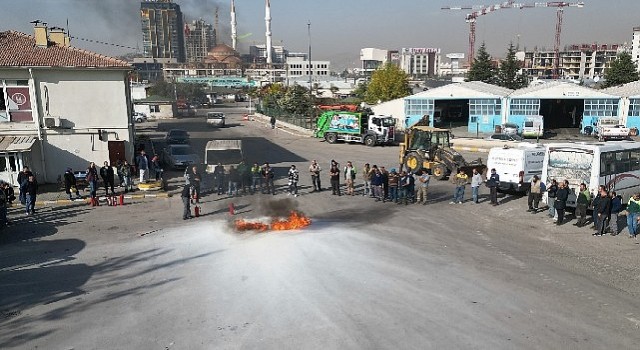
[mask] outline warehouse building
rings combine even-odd
[[[640,129],[640,81],[636,81],[624,85],[613,87],[603,90],[603,92],[611,95],[620,96],[619,115],[625,125],[630,128],[636,128]]]
[[[571,82],[556,81],[548,83],[529,87],[517,90],[508,96],[508,122],[522,126],[526,116],[535,115],[544,115],[545,129],[574,128],[584,131],[585,126],[593,126],[598,117],[617,117],[620,97],[612,94],[578,85]]]
[[[405,98],[404,108],[405,126],[413,125],[425,116],[429,117],[430,125],[449,128],[466,125],[469,132],[489,133],[493,131],[496,125],[500,125],[503,121],[503,112],[505,108],[506,98],[513,90],[481,82],[473,81],[472,82],[454,83],[422,92]]]

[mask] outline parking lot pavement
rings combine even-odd
[[[181,219],[182,203],[178,197],[132,202],[122,207],[50,206],[39,209],[34,216],[25,216],[18,207],[9,210],[13,225],[0,231],[0,311],[0,348],[93,348],[97,338],[104,348],[368,348],[456,348],[536,349],[540,348],[629,349],[637,347],[640,285],[637,241],[621,236],[593,237],[588,229],[573,226],[574,219],[559,227],[542,213],[527,213],[526,197],[501,195],[501,206],[487,204],[487,188],[481,188],[481,204],[470,203],[468,187],[465,204],[449,204],[455,186],[447,181],[432,181],[427,206],[384,203],[362,196],[332,196],[329,190],[312,194],[310,177],[303,171],[314,158],[324,167],[321,180],[328,187],[327,163],[334,158],[342,164],[351,159],[359,170],[365,162],[391,167],[398,163],[398,148],[326,143],[239,120],[240,115],[227,113],[236,126],[219,130],[202,129],[203,120],[193,119],[162,122],[163,127],[181,127],[193,130],[193,146],[212,138],[244,138],[251,161],[272,163],[277,173],[277,195],[205,195],[201,201],[202,216],[187,221]],[[289,209],[300,210],[313,220],[308,229],[287,232],[237,232],[233,228],[235,218],[258,220]],[[286,170],[293,163],[301,170],[299,198],[286,195]],[[178,187],[180,171],[170,171],[169,178]],[[235,216],[228,213],[231,202],[236,208]],[[357,177],[358,191],[363,181]]]

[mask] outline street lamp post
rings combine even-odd
[[[308,27],[308,65],[309,71],[308,69],[309,79],[309,87],[310,99],[312,96],[312,76],[311,55],[311,23],[309,20],[307,25]]]

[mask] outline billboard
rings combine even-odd
[[[402,51],[403,54],[409,54],[413,55],[418,54],[431,54],[435,53],[436,54],[440,54],[440,48],[403,48]]]

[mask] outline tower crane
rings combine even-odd
[[[451,7],[441,7],[445,10],[455,10],[470,9],[475,11],[466,15],[465,20],[470,25],[469,38],[469,65],[473,62],[475,51],[475,23],[478,17],[485,15],[499,9],[514,8],[520,9],[535,8],[553,7],[557,8],[557,16],[555,37],[554,50],[554,56],[553,77],[556,78],[559,76],[559,63],[560,59],[559,52],[560,47],[563,17],[565,7],[571,7],[584,8],[584,2],[569,2],[559,1],[547,2],[525,3],[515,3],[515,1],[508,1],[503,3],[489,6],[479,6],[465,7],[461,6]]]
[[[554,47],[554,60],[552,76],[555,80],[559,77],[560,49],[562,26],[564,10],[565,7],[571,7],[584,8],[584,2],[565,2],[557,1],[555,2],[529,3],[523,4],[514,4],[515,7],[522,9],[529,8],[552,7],[557,8],[556,14],[557,16]]]
[[[487,6],[483,5],[466,6],[450,6],[440,8],[443,10],[474,10],[474,11],[466,15],[465,21],[469,24],[469,47],[468,60],[470,66],[473,62],[475,54],[476,24],[477,19],[481,16],[486,15],[499,9],[512,8],[515,1],[511,0],[501,3]]]

